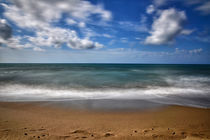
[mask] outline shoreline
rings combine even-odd
[[[0,102],[0,139],[40,139],[76,139],[80,140],[85,139],[90,140],[95,139],[110,140],[108,139],[121,140],[131,140],[152,139],[167,140],[171,139],[176,140],[206,140],[210,139],[210,123],[209,119],[210,113],[210,109],[176,106],[167,106],[154,109],[126,111],[102,111],[82,109],[76,109],[49,104],[44,104],[41,102]]]

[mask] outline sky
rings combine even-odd
[[[155,63],[160,64],[164,63],[169,64],[210,64],[210,0],[0,0],[0,63]]]

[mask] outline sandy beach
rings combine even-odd
[[[22,102],[0,102],[0,139],[4,140],[29,139],[70,139],[84,139],[88,140],[97,139],[107,140],[111,139],[122,140],[139,140],[143,139],[148,140],[152,139],[169,140],[205,140],[210,139],[210,123],[209,119],[210,113],[210,109],[206,109],[177,106],[170,106],[142,111],[100,111],[66,108],[58,106],[35,102],[34,103],[30,102],[26,103]]]

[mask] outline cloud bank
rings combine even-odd
[[[32,48],[37,51],[44,50],[43,47],[51,47],[60,48],[63,44],[73,49],[80,49],[101,48],[104,46],[98,42],[94,42],[87,38],[83,38],[79,37],[77,32],[69,28],[62,27],[57,25],[63,17],[63,15],[66,15],[69,24],[77,24],[81,28],[86,28],[86,22],[92,22],[92,16],[96,15],[100,18],[95,22],[107,22],[111,20],[112,16],[111,12],[104,9],[102,5],[94,5],[87,1],[77,0],[37,0],[33,1],[29,0],[10,0],[8,4],[4,3],[0,4],[4,7],[5,11],[3,14],[6,19],[14,24],[22,30],[27,30],[31,35],[16,35],[12,37],[11,36],[11,31],[9,31],[9,26],[1,22],[0,25],[1,35],[0,33],[1,38],[10,38],[10,42],[4,42],[8,47],[17,48]],[[5,32],[7,32],[10,36],[6,36]]]

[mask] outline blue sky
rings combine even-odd
[[[38,0],[34,1],[30,0],[2,0],[0,3],[0,62],[7,63],[7,62],[14,63],[189,63],[210,64],[210,0],[128,0],[92,0],[88,1],[80,0]]]

